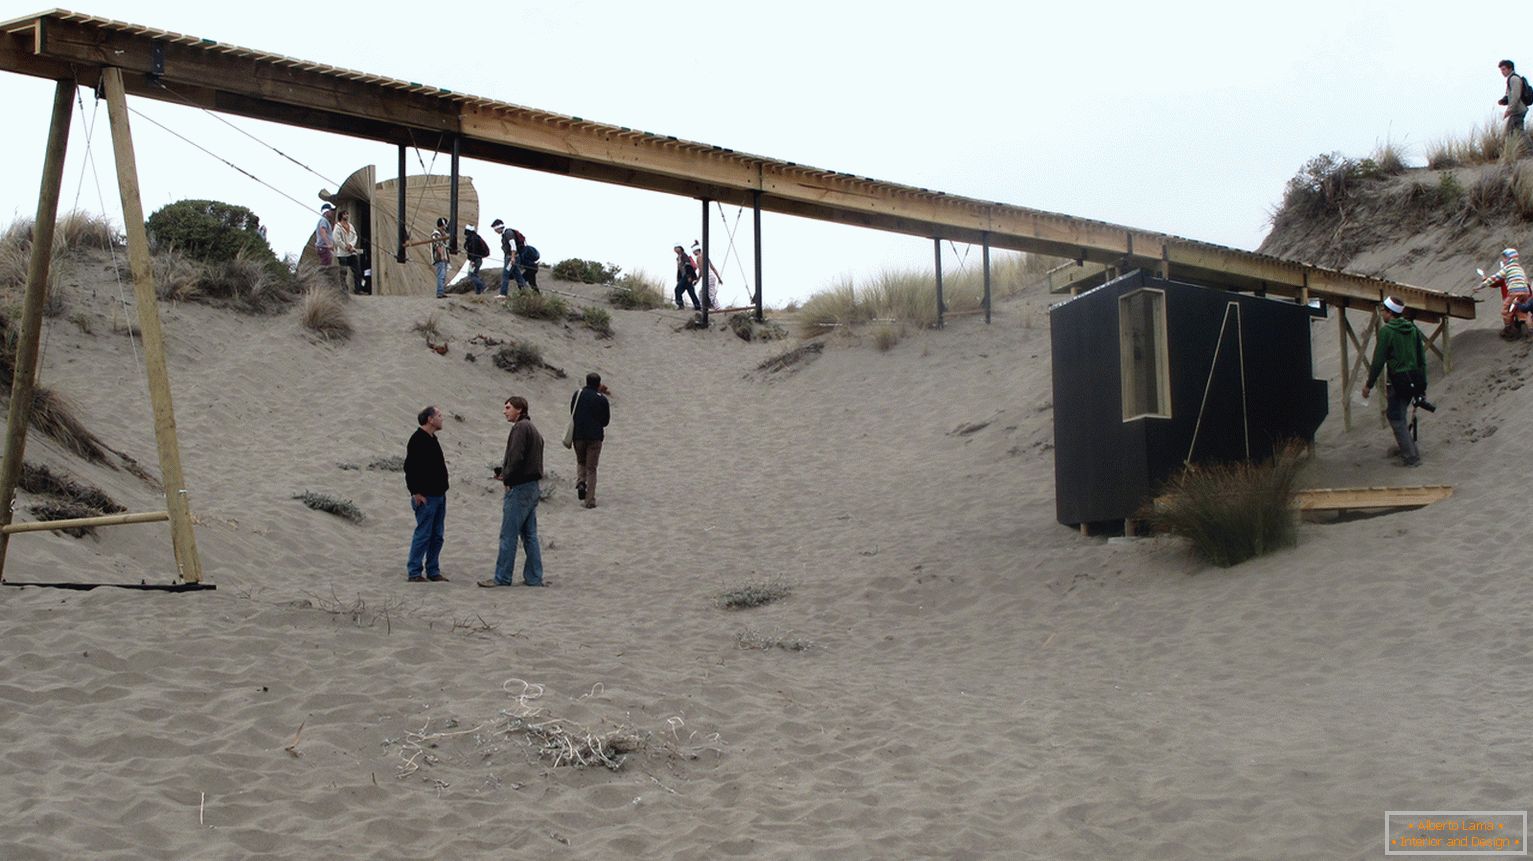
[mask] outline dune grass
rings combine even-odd
[[[306,292],[301,304],[300,321],[304,328],[317,334],[326,340],[348,341],[354,332],[348,313],[345,294],[334,288],[321,286],[310,286]]]
[[[621,275],[607,293],[606,302],[615,307],[632,310],[646,310],[664,307],[668,304],[665,284],[659,279],[651,276],[642,270],[636,270],[635,272]]]
[[[842,278],[809,298],[798,310],[800,334],[806,337],[822,334],[836,327],[855,327],[873,322],[930,327],[937,323],[935,275],[927,270],[885,270],[861,285],[848,278]],[[992,302],[1016,295],[1059,260],[1039,255],[1005,253],[992,256],[991,275]],[[954,271],[945,269],[943,299],[949,315],[983,310],[983,273],[976,254]]]
[[[1189,466],[1167,483],[1148,518],[1154,528],[1189,539],[1195,552],[1213,565],[1227,567],[1296,543],[1298,514],[1293,505],[1296,478],[1305,450],[1296,444],[1283,447],[1270,460],[1258,464],[1246,462]]]

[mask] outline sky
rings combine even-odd
[[[1246,249],[1259,245],[1284,184],[1310,157],[1333,150],[1359,158],[1392,141],[1422,164],[1426,145],[1497,118],[1504,85],[1495,63],[1507,56],[1533,69],[1533,40],[1516,3],[1313,0],[1266,4],[1215,2],[845,2],[632,2],[628,0],[507,0],[495,4],[313,3],[269,0],[256,4],[73,0],[72,10],[847,173],[1131,226]],[[391,146],[131,98],[129,106],[277,188],[275,192],[137,116],[132,120],[145,212],[185,198],[210,198],[248,206],[260,216],[279,255],[299,252],[317,219],[318,195],[367,163],[393,177],[398,154]],[[673,246],[701,238],[701,205],[695,200],[464,159],[481,200],[481,230],[496,216],[521,229],[548,264],[570,257],[599,260],[673,281]],[[768,305],[803,298],[840,280],[932,266],[931,240],[763,213],[763,279]],[[10,126],[0,145],[7,176],[0,186],[0,219],[34,217],[53,83],[6,73],[0,82]],[[83,89],[72,128],[61,206],[120,216],[104,106]],[[712,248],[726,303],[743,302],[752,276],[751,213],[728,206],[711,213]],[[979,266],[979,249],[944,245],[946,271]],[[449,157],[410,152],[411,170],[447,174]],[[44,5],[0,0],[0,20],[44,11]],[[312,173],[275,153],[268,143],[306,164]]]

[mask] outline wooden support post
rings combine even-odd
[[[1350,395],[1351,387],[1349,374],[1348,344],[1350,328],[1346,315],[1346,302],[1336,305],[1340,346],[1341,390],[1341,401],[1344,425],[1344,431],[1351,431],[1351,412]]]
[[[709,257],[709,206],[711,201],[705,198],[702,201],[702,246],[701,257],[698,275],[699,281],[698,285],[701,296],[701,320],[704,327],[708,326],[711,303],[708,291],[710,262]]]
[[[992,295],[990,253],[990,236],[988,231],[983,231],[982,236],[983,288],[983,300],[985,321],[987,325],[991,323],[992,309]]]
[[[1306,271],[1303,275],[1302,285],[1299,292],[1298,299],[1299,304],[1307,306],[1310,302],[1309,283],[1309,275]]]
[[[121,69],[107,66],[101,73],[106,95],[129,257],[141,334],[145,352],[145,365],[154,420],[156,440],[170,523],[173,548],[181,578],[188,583],[201,582],[202,572],[191,521],[180,457],[160,319],[158,313],[151,261]]]
[[[941,241],[940,237],[934,237],[935,276],[937,313],[937,321],[936,325],[939,330],[945,326],[944,318],[945,310],[943,291],[943,277],[942,264]]]
[[[46,303],[55,226],[76,85],[72,80],[59,80],[57,84],[43,168],[19,335],[16,351],[3,459],[0,463],[0,527],[12,522],[14,494],[22,471],[26,436],[34,395],[43,311]],[[9,533],[0,532],[0,581],[3,575]]]
[[[398,241],[396,260],[400,263],[407,263],[406,243],[408,239],[406,220],[407,193],[406,189],[407,153],[405,144],[401,143],[398,147],[397,190],[397,210],[396,214]],[[374,288],[375,296],[381,293],[375,283]]]
[[[1450,318],[1447,314],[1441,318],[1440,327],[1442,334],[1442,357],[1445,374],[1451,373],[1452,368],[1451,357],[1451,347]]]
[[[762,254],[760,190],[756,189],[752,191],[753,207],[754,263],[755,291],[754,301],[756,322],[760,323],[764,322],[764,296],[762,288]]]
[[[455,134],[451,136],[449,207],[450,211],[448,232],[449,238],[449,254],[456,254],[459,249],[459,231],[458,226],[459,202],[460,162],[460,136]]]

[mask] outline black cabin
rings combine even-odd
[[[1065,525],[1131,519],[1164,481],[1186,462],[1259,461],[1270,457],[1276,444],[1287,439],[1311,440],[1328,411],[1326,381],[1313,379],[1309,321],[1325,312],[1299,304],[1165,280],[1136,271],[1054,306],[1051,312],[1057,518]]]

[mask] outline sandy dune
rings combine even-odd
[[[1457,330],[1454,374],[1433,387],[1443,410],[1424,425],[1425,468],[1406,473],[1383,458],[1388,435],[1369,415],[1343,435],[1335,402],[1305,484],[1454,483],[1456,496],[1427,510],[1302,529],[1299,548],[1226,570],[1205,568],[1175,542],[1086,539],[1054,522],[1047,298],[1029,295],[1000,306],[992,327],[968,317],[939,332],[913,332],[887,354],[833,337],[822,356],[781,374],[753,370],[792,344],[745,344],[726,332],[681,332],[676,312],[612,312],[617,338],[517,318],[474,299],[361,299],[350,304],[358,336],[342,346],[312,342],[290,315],[261,320],[188,304],[165,310],[177,413],[201,551],[216,592],[180,595],[5,588],[0,594],[0,793],[12,810],[0,857],[31,858],[1370,858],[1379,857],[1385,809],[1525,809],[1529,691],[1523,450],[1531,403],[1518,378],[1529,348],[1500,342],[1491,319]],[[66,279],[66,307],[94,319],[94,336],[51,320],[42,381],[66,393],[107,443],[154,464],[145,385],[126,338],[110,333],[115,285]],[[475,589],[493,565],[500,507],[488,473],[504,442],[503,398],[524,393],[549,444],[554,493],[539,511],[549,590]],[[417,409],[432,402],[450,413],[442,438],[452,475],[442,584],[406,585],[402,568],[411,522],[401,474],[367,469],[373,458],[402,455]],[[12,541],[7,579],[168,580],[169,530],[160,524],[101,530],[95,539],[26,534]],[[567,396],[593,368],[615,391],[598,510],[575,504],[573,456],[557,446]],[[577,732],[633,729],[649,742],[619,770],[554,768],[515,727],[524,714]],[[82,464],[35,435],[27,456],[99,485],[134,511],[156,506],[153,492],[128,474]],[[506,374],[470,337],[528,337],[571,376]],[[792,584],[791,597],[760,609],[723,611],[712,598],[727,587],[772,577]],[[307,488],[353,499],[369,518],[356,526],[290,499]],[[409,328],[435,310],[452,349],[438,357]],[[1317,366],[1336,379],[1334,322],[1315,328]],[[745,630],[813,644],[804,650],[739,648]]]

